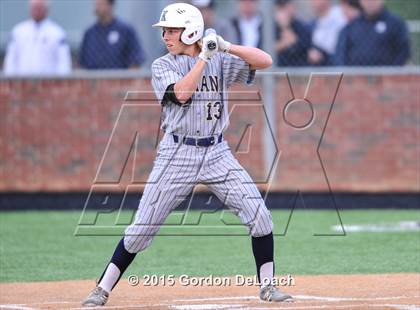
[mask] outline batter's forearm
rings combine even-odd
[[[184,103],[188,101],[191,97],[195,91],[199,82],[202,77],[203,72],[206,65],[206,62],[200,59],[199,59],[193,67],[182,79],[175,83],[174,88],[175,95],[179,102]]]
[[[263,69],[270,67],[272,64],[272,58],[269,54],[265,52],[260,49],[254,47],[250,47],[232,44],[229,49],[229,53],[237,56],[241,58],[250,65],[252,70]]]

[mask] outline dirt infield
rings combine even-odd
[[[183,286],[177,277],[174,285],[145,286],[143,282],[136,286],[130,286],[126,280],[122,280],[113,292],[107,305],[104,309],[174,309],[178,310],[229,309],[365,309],[390,309],[409,310],[420,309],[420,274],[384,274],[380,275],[334,275],[312,276],[293,276],[294,285],[283,287],[282,290],[293,295],[296,300],[286,303],[270,303],[260,301],[257,297],[258,287],[253,285],[240,286],[241,282],[234,278],[226,278],[220,279],[231,283],[227,286],[217,286],[219,279],[212,279],[213,285]],[[94,281],[63,281],[59,282],[14,283],[0,284],[0,309],[21,309],[25,310],[44,309],[82,309],[80,302],[94,286]]]

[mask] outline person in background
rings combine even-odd
[[[339,45],[337,49],[336,62],[339,65],[356,66],[400,66],[405,64],[408,60],[410,56],[410,40],[405,22],[399,17],[389,12],[385,7],[383,0],[361,0],[360,2],[363,9],[363,13],[346,27]]]
[[[345,39],[347,34],[347,30],[349,26],[354,20],[360,16],[362,12],[362,8],[360,4],[359,0],[341,0],[340,3],[343,13],[347,20],[347,24],[340,32],[336,48],[336,52],[334,55],[333,64],[339,66],[344,64],[340,60],[338,55],[338,51],[342,49],[342,45],[345,44]]]
[[[347,22],[342,10],[339,6],[332,5],[330,0],[311,0],[310,2],[316,16],[315,20],[311,23],[312,33],[312,45],[308,52],[308,63],[311,65],[320,66],[331,65],[333,56],[335,52],[339,34],[340,32]]]
[[[261,48],[263,41],[262,35],[263,19],[261,15],[258,10],[259,6],[259,0],[239,0],[238,2],[239,16],[236,16],[231,19],[231,22],[235,31],[235,40],[231,43],[236,43],[240,45]]]
[[[362,11],[362,8],[359,0],[341,0],[340,3],[341,8],[347,22],[346,26],[349,24],[358,17],[359,17]]]
[[[311,42],[310,32],[307,26],[302,22],[297,19],[295,15],[296,11],[295,5],[293,0],[277,0],[276,3],[275,13],[276,25],[276,40],[275,47],[277,54],[277,66],[307,66],[307,52]]]
[[[215,0],[191,0],[191,4],[198,8],[201,12],[203,17],[205,28],[214,28],[218,35],[220,35],[225,39],[230,42],[234,41],[235,35],[234,30],[231,24],[223,20],[218,18],[215,15]]]
[[[63,75],[71,73],[71,55],[65,32],[61,27],[48,18],[48,4],[47,0],[29,0],[29,9],[31,18],[16,25],[12,30],[6,52],[4,64],[4,71],[5,75]]]
[[[114,10],[115,0],[95,0],[95,13],[97,17],[97,22],[93,25],[85,32],[79,52],[79,63],[81,67],[88,69],[137,69],[145,60],[145,54],[140,44],[136,33],[133,27],[126,23],[118,19],[114,15]]]

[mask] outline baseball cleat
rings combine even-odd
[[[100,287],[95,287],[95,288],[83,302],[82,305],[92,307],[97,306],[101,306],[105,305],[108,299],[109,293],[104,290]]]
[[[269,285],[262,288],[261,287],[260,294],[260,299],[266,301],[272,302],[293,301],[293,297],[289,295],[281,292],[273,285]]]

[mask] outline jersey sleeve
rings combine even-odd
[[[225,54],[223,60],[223,76],[225,80],[226,86],[228,88],[234,83],[252,84],[254,80],[255,76],[255,70],[251,70],[249,64],[239,57],[229,54]]]
[[[170,64],[165,61],[166,60],[161,59],[157,59],[157,60],[153,62],[151,69],[152,73],[152,85],[156,96],[159,102],[163,105],[166,103],[164,99],[166,91],[170,85],[174,84],[178,81],[184,77],[180,73],[171,68]]]

